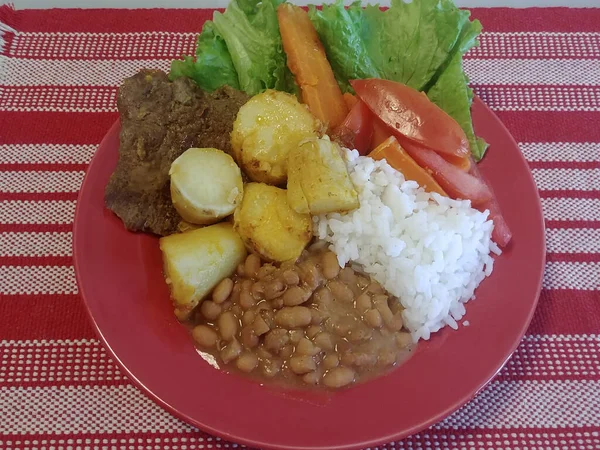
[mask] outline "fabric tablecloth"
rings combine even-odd
[[[89,162],[106,131],[117,118],[115,98],[120,81],[142,67],[168,69],[170,59],[194,52],[195,36],[212,10],[39,10],[17,11],[2,5],[0,17],[0,449],[118,448],[137,449],[170,449],[227,448],[235,446],[201,432],[167,413],[134,387],[105,352],[90,325],[76,285],[71,256],[72,223],[78,190]],[[473,9],[473,14],[485,25],[480,47],[467,54],[465,68],[478,95],[494,110],[513,134],[530,165],[541,194],[546,223],[548,256],[539,307],[522,344],[493,382],[472,401],[435,427],[385,447],[409,449],[599,449],[600,441],[600,9]]]

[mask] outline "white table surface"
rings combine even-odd
[[[212,7],[225,7],[229,0],[11,0],[17,9],[30,8],[51,8],[55,7],[70,8],[138,8],[161,7],[179,8]],[[521,7],[540,6],[544,7],[553,6],[588,7],[600,7],[600,0],[455,0],[456,4],[463,7]],[[295,4],[320,3],[314,0],[294,0]],[[368,1],[370,3],[389,4],[389,0]],[[11,1],[0,0],[0,5]]]

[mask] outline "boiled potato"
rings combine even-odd
[[[235,270],[238,264],[244,261],[247,254],[244,243],[240,237],[229,223],[221,223],[179,234],[170,235],[160,239],[160,248],[162,252],[165,276],[175,307],[175,311],[178,318],[183,319],[187,318],[193,309],[222,279],[231,275]]]
[[[348,211],[359,207],[358,195],[350,179],[339,145],[326,138],[306,141],[292,150],[289,155],[288,170],[287,196],[289,205],[297,212],[305,214],[309,213],[315,215],[326,213]]]
[[[173,162],[169,172],[171,180],[170,186],[173,205],[184,220],[193,224],[212,224],[233,213],[242,197],[243,189],[243,183],[240,169],[231,156],[220,150],[213,148],[191,148],[186,151]]]
[[[320,122],[311,114],[306,106],[299,103],[295,96],[280,91],[268,90],[253,97],[244,105],[240,109],[234,123],[231,137],[234,154],[237,161],[251,180],[276,185],[285,183],[287,176],[287,160],[289,151],[306,138],[315,137],[321,128]]]
[[[250,183],[245,186],[244,195],[240,206],[234,214],[234,227],[244,241],[248,250],[258,253],[265,259],[272,261],[284,261],[297,259],[312,237],[312,218],[306,214],[299,214],[288,206],[286,190],[260,183]]]

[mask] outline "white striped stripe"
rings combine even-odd
[[[236,449],[243,448],[239,444],[223,441],[219,438],[201,434],[194,431],[181,435],[162,435],[161,430],[144,437],[125,437],[118,435],[107,437],[102,434],[98,434],[92,438],[82,438],[77,435],[70,437],[63,437],[63,435],[53,435],[49,438],[27,435],[10,439],[2,439],[0,434],[0,449],[13,450],[109,450],[117,449],[138,450],[160,450],[164,449],[175,450],[202,450],[215,448]],[[591,443],[596,441],[578,433],[576,437],[578,441]],[[522,443],[535,442],[524,436]],[[575,442],[571,437],[567,442]]]
[[[600,199],[557,198],[542,198],[541,202],[544,214],[545,220],[561,220],[584,221],[600,221]]]
[[[543,280],[543,288],[548,289],[566,289],[589,290],[600,290],[600,263],[574,262],[547,262]]]
[[[74,294],[78,293],[74,270],[72,266],[0,266],[0,294],[8,295],[33,294]]]
[[[587,229],[546,229],[546,245],[549,253],[600,253],[600,229]]]
[[[55,256],[71,256],[72,232],[46,232],[42,233],[30,232],[8,232],[6,233],[0,233],[0,256],[21,256],[32,257]]]
[[[0,215],[0,223],[5,224],[69,224],[73,222],[76,203],[75,201],[14,201],[0,201],[0,210],[3,212]]]
[[[590,142],[579,143],[561,142],[551,142],[549,143],[519,143],[519,146],[525,157],[529,161],[566,162],[572,161],[583,162],[600,161],[600,143]]]
[[[0,163],[19,164],[82,164],[89,163],[98,146],[95,144],[84,145],[70,144],[2,144],[0,147]]]
[[[59,86],[71,85],[76,86],[118,86],[123,79],[132,75],[142,68],[169,70],[170,59],[120,60],[40,60],[9,58],[0,55],[0,64],[4,64],[4,69],[0,74],[0,84],[10,86],[54,85]],[[600,60],[532,60],[514,59],[510,60],[494,59],[466,59],[465,70],[473,84],[486,84],[505,85],[509,84],[594,85],[600,84]]]
[[[537,185],[540,190],[568,190],[591,191],[600,190],[600,169],[532,169],[532,173]]]
[[[0,192],[4,192],[17,193],[17,192],[30,193],[67,192],[78,192],[85,175],[84,171],[0,171]]]

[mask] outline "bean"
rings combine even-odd
[[[274,351],[278,351],[286,345],[290,341],[290,337],[288,331],[280,328],[272,329],[265,337],[264,342],[265,347],[270,350]]]
[[[241,263],[237,266],[236,273],[239,277],[244,277],[245,275],[245,267],[244,263]]]
[[[242,348],[238,341],[232,340],[227,346],[222,349],[220,354],[223,361],[226,364],[238,357],[242,353]]]
[[[376,308],[379,312],[386,327],[393,331],[399,331],[402,327],[403,324],[401,314],[394,315],[390,309],[387,302],[387,296],[381,295],[377,295],[374,297],[374,301]]]
[[[310,340],[306,338],[302,338],[297,344],[295,353],[298,355],[303,355],[314,356],[320,353],[321,349],[314,345]]]
[[[314,371],[313,372],[305,373],[307,374],[303,375],[302,380],[307,384],[314,385],[318,384],[319,380],[319,376],[318,372]]]
[[[275,322],[282,327],[290,329],[305,326],[311,323],[312,317],[310,309],[302,306],[296,306],[292,307],[285,307],[277,311],[275,315]]]
[[[269,264],[265,264],[259,269],[257,273],[257,277],[258,279],[262,279],[269,275],[273,273],[276,269],[273,265]]]
[[[311,308],[310,310],[311,314],[311,324],[316,325],[318,325],[322,323],[326,318],[326,313],[323,312],[316,309]]]
[[[364,319],[366,323],[370,326],[374,328],[380,328],[382,325],[382,319],[381,315],[378,310],[374,309],[369,309],[364,315]]]
[[[266,302],[262,303],[264,304],[259,305],[260,309],[259,315],[264,319],[264,320],[270,329],[275,327],[274,317],[274,313],[272,309],[270,308]]]
[[[312,292],[301,287],[297,286],[293,286],[288,289],[283,295],[283,304],[287,306],[296,306],[301,304],[307,301],[311,296]]]
[[[356,319],[352,316],[345,316],[343,317],[339,317],[337,321],[334,322],[330,321],[329,323],[334,333],[342,337],[347,337],[352,329],[356,326]]]
[[[236,304],[239,300],[239,297],[241,289],[241,284],[239,283],[235,283],[232,290],[232,291],[229,302],[230,301]]]
[[[192,335],[197,344],[205,348],[210,348],[215,346],[218,340],[218,336],[216,332],[210,327],[205,325],[197,325],[192,331]]]
[[[322,278],[320,273],[316,265],[312,261],[308,260],[301,263],[298,267],[300,271],[300,280],[307,285],[310,289],[314,290],[321,284]]]
[[[282,277],[285,283],[289,285],[289,286],[293,286],[297,285],[300,281],[299,275],[294,270],[288,269],[283,272]]]
[[[325,369],[328,370],[338,366],[339,364],[339,358],[337,354],[333,353],[328,353],[323,360],[322,364]]]
[[[281,309],[284,305],[284,301],[283,297],[279,297],[270,301],[270,303],[273,309]]]
[[[219,304],[223,303],[230,295],[233,289],[234,283],[231,278],[225,278],[220,281],[214,289],[212,295],[212,299],[214,303]]]
[[[247,348],[253,348],[257,346],[259,342],[259,339],[254,330],[251,326],[246,326],[242,328],[241,334],[241,338],[243,345]]]
[[[329,289],[333,295],[336,300],[341,302],[348,303],[354,301],[354,294],[351,289],[351,288],[342,282],[334,280],[329,282],[328,285]]]
[[[212,321],[216,320],[219,316],[221,314],[222,310],[221,306],[209,300],[205,300],[200,306],[200,310],[202,314],[207,320]]]
[[[316,336],[322,331],[321,328],[321,327],[314,325],[310,326],[309,326],[306,331],[306,335],[309,339],[313,339]],[[312,310],[311,313],[312,315]]]
[[[370,283],[369,279],[363,276],[359,275],[357,278],[357,286],[361,289],[365,289],[369,284]]]
[[[381,285],[375,282],[371,282],[367,287],[365,291],[365,292],[375,294],[384,294],[385,290],[381,287]]]
[[[264,293],[265,299],[270,300],[274,299],[282,295],[286,288],[286,287],[281,280],[276,279],[272,281],[265,284],[264,289]]]
[[[370,297],[368,293],[363,293],[356,298],[355,303],[356,308],[359,312],[363,313],[370,309],[372,306],[372,302]]]
[[[262,316],[257,316],[254,321],[252,326],[254,331],[257,336],[260,336],[266,333],[270,330],[270,328],[266,321],[264,320]]]
[[[256,315],[254,311],[252,310],[247,310],[249,311],[245,311],[242,317],[242,323],[244,326],[252,324],[254,322]]]
[[[316,364],[314,360],[311,356],[304,355],[300,356],[295,356],[289,359],[289,366],[292,371],[297,374],[304,374],[316,370]]]
[[[338,276],[340,272],[340,268],[337,257],[333,252],[328,252],[323,253],[322,260],[322,267],[323,275],[328,281]]]
[[[244,267],[245,276],[252,278],[256,277],[257,273],[261,266],[261,262],[260,257],[256,254],[251,253],[247,256]]]
[[[314,301],[317,305],[321,305],[326,306],[330,305],[333,300],[333,295],[331,291],[326,287],[321,287],[323,288],[320,288],[315,292],[313,297]]]
[[[413,342],[411,334],[406,332],[400,332],[396,334],[396,341],[397,345],[401,348],[404,348],[410,346]]]
[[[355,377],[355,372],[351,369],[346,367],[340,366],[341,367],[336,367],[330,370],[324,375],[323,380],[324,385],[331,388],[339,388],[350,384],[354,381]]]
[[[403,326],[403,321],[402,316],[399,312],[399,314],[393,314],[391,318],[387,321],[384,321],[385,324],[390,330],[395,331],[399,331],[401,330]]]
[[[264,293],[264,283],[261,281],[257,281],[252,285],[251,290],[252,295],[255,299],[259,300],[263,299]]]
[[[231,307],[230,310],[236,317],[241,317],[243,314],[242,308],[238,305],[236,304]]]
[[[290,340],[293,344],[297,344],[301,341],[300,340],[304,338],[304,334],[303,331],[299,330],[293,330],[291,331],[290,332]]]
[[[242,288],[239,299],[239,304],[243,309],[247,310],[254,306],[256,302],[256,301],[252,295],[248,290]]]
[[[256,353],[258,357],[264,360],[272,360],[274,356],[271,352],[264,347],[260,346],[256,349]]]
[[[357,276],[354,270],[350,267],[345,267],[340,271],[339,275],[339,279],[343,282],[348,285],[356,285],[357,283]]]
[[[324,350],[333,350],[335,346],[332,337],[329,333],[325,332],[321,332],[316,336],[314,341],[316,345],[320,348]]]
[[[384,367],[392,365],[396,362],[396,354],[393,350],[389,349],[384,349],[379,353],[379,357],[377,363],[380,366]]]
[[[238,330],[239,325],[238,320],[233,313],[228,311],[222,314],[218,319],[218,325],[221,336],[224,340],[231,341],[235,336]]]
[[[279,353],[280,357],[284,359],[289,359],[287,358],[291,357],[294,352],[294,346],[291,344],[287,344],[289,345],[284,346]]]
[[[258,359],[256,355],[248,352],[241,355],[238,359],[236,363],[237,368],[243,372],[249,373],[253,371],[257,367],[258,363]]]
[[[272,359],[268,360],[263,360],[262,371],[265,376],[271,378],[277,375],[281,370],[282,364],[280,360],[276,359]]]
[[[372,338],[372,330],[367,327],[363,325],[361,326],[355,327],[349,330],[347,338],[350,342],[357,343],[367,341]]]

